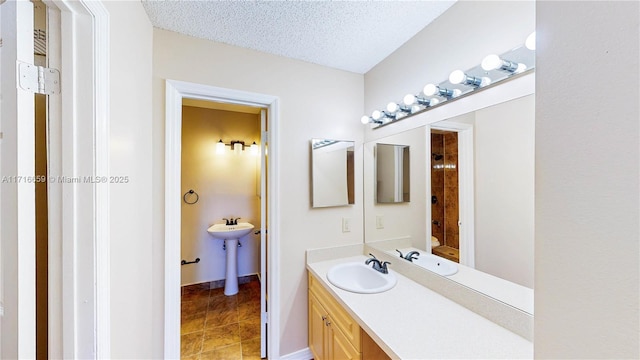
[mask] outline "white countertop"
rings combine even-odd
[[[359,324],[392,358],[403,359],[426,359],[439,358],[473,359],[504,358],[512,359],[525,358],[533,358],[533,344],[525,339],[396,272],[398,281],[395,287],[388,291],[376,294],[362,294],[354,293],[337,288],[327,281],[326,274],[333,265],[351,261],[364,262],[368,257],[360,255],[340,259],[308,263],[307,268],[350,314]]]

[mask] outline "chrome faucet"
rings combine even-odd
[[[412,251],[403,256],[402,252],[397,249],[396,250],[399,254],[400,257],[411,262],[413,262],[413,260],[417,259],[420,254],[418,251]]]
[[[378,271],[384,274],[387,274],[388,272],[387,264],[391,264],[388,261],[380,262],[374,255],[370,253],[369,255],[373,257],[368,259],[365,262],[366,266],[373,262],[373,269]]]

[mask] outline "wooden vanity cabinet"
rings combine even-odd
[[[367,352],[373,351],[384,356],[376,359],[385,359],[386,355],[368,336],[357,323],[322,286],[315,277],[309,274],[309,290],[308,294],[309,302],[308,312],[309,334],[309,347],[314,356],[314,360],[364,359],[363,354],[363,341]]]

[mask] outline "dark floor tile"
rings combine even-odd
[[[181,334],[186,334],[198,331],[203,331],[207,312],[201,312],[199,313],[185,314],[181,314]]]

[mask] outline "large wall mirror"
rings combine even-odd
[[[376,169],[375,173],[376,199],[376,203],[394,203],[409,202],[410,198],[410,147],[405,145],[387,144],[382,144],[378,143],[375,148]]]
[[[311,207],[316,208],[351,205],[355,203],[354,172],[354,142],[329,139],[311,139]]]
[[[505,101],[495,101],[466,113],[452,110],[453,116],[432,121],[426,118],[416,119],[415,126],[365,143],[365,188],[365,243],[394,255],[398,246],[404,252],[414,249],[426,254],[434,254],[457,264],[460,271],[446,278],[486,294],[533,315],[534,213],[534,135],[535,106],[533,94],[514,96],[508,92],[495,98],[504,97]],[[403,208],[390,210],[367,199],[373,198],[372,189],[367,188],[367,177],[373,170],[367,170],[373,161],[368,159],[367,149],[381,142],[392,142],[401,138],[412,147],[412,158],[427,165],[411,167],[412,202]]]

